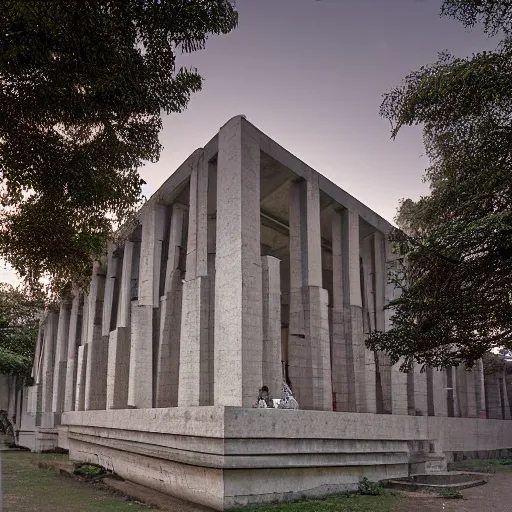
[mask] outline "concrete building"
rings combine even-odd
[[[94,263],[89,290],[74,289],[71,298],[56,311],[47,312],[41,324],[34,370],[34,385],[24,389],[25,413],[19,417],[33,428],[20,427],[19,442],[39,451],[55,444],[68,449],[71,458],[98,463],[135,482],[220,510],[241,505],[325,494],[353,488],[363,476],[376,480],[443,468],[451,458],[512,449],[510,409],[502,375],[484,380],[482,365],[471,371],[455,368],[400,373],[384,354],[371,352],[364,346],[367,333],[390,329],[390,312],[383,308],[396,292],[387,282],[387,271],[394,263],[386,235],[391,227],[386,221],[238,116],[228,121],[205,147],[194,152],[138,212],[137,222],[122,228],[120,245],[109,245],[105,260]],[[262,385],[268,386],[271,396],[279,397],[283,378],[290,382],[300,410],[252,409]]]

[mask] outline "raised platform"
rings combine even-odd
[[[69,450],[71,459],[98,463],[127,479],[169,494],[220,510],[248,504],[299,499],[306,496],[318,496],[353,489],[364,476],[372,480],[390,479],[408,476],[412,466],[420,470],[433,454],[445,453],[450,460],[453,452],[497,450],[512,449],[512,430],[508,421],[459,418],[444,418],[289,410],[251,409],[214,407],[94,411],[63,413],[58,445]]]

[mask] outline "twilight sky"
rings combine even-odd
[[[181,57],[178,64],[197,67],[204,80],[202,92],[193,96],[186,112],[166,117],[161,138],[164,148],[159,163],[146,165],[140,172],[148,184],[144,194],[151,195],[176,168],[197,148],[205,145],[224,123],[236,114],[245,114],[247,119],[287,149],[388,220],[393,220],[398,200],[403,197],[417,198],[428,189],[420,179],[428,162],[424,156],[420,128],[404,128],[395,142],[389,139],[389,123],[378,116],[382,93],[399,83],[407,73],[435,60],[438,52],[447,49],[460,56],[495,47],[498,41],[487,39],[479,28],[469,32],[455,21],[439,17],[440,0],[237,0],[239,27],[229,35],[212,37],[204,51]],[[15,282],[15,276],[1,265],[0,281]]]

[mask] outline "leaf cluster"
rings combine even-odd
[[[186,107],[192,93],[201,90],[202,79],[196,69],[176,68],[176,53],[203,50],[210,34],[228,33],[237,25],[237,14],[230,0],[101,0],[4,0],[0,6],[0,200],[0,253],[28,283],[35,284],[44,275],[50,276],[57,288],[71,279],[85,285],[90,274],[91,258],[100,255],[113,228],[123,222],[140,203],[142,183],[137,170],[147,161],[157,161],[161,150],[158,135],[162,127],[162,114],[181,112]]]
[[[38,329],[39,316],[43,303],[40,298],[32,296],[22,289],[17,289],[5,283],[0,283],[0,373],[5,374],[25,376],[30,375]]]
[[[505,38],[495,51],[478,53],[466,58],[457,58],[446,52],[440,54],[438,61],[408,75],[402,84],[385,95],[380,114],[391,121],[393,138],[404,125],[422,124],[429,165],[424,177],[430,186],[430,194],[415,202],[409,199],[402,202],[397,218],[399,228],[390,236],[396,251],[395,268],[391,269],[391,278],[399,293],[391,303],[393,328],[389,332],[373,335],[369,341],[372,348],[389,352],[394,362],[404,357],[406,367],[412,360],[435,367],[463,364],[470,366],[492,348],[512,346],[512,40]],[[468,26],[483,20],[487,32],[509,31],[512,17],[512,3],[503,1],[444,1],[443,14],[453,16]]]

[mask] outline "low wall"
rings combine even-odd
[[[70,412],[63,414],[59,437],[61,447],[69,449],[71,459],[98,463],[114,471],[122,477],[161,491],[220,510],[246,504],[298,499],[307,496],[316,496],[353,489],[363,477],[378,480],[409,475],[412,461],[425,460],[417,457],[426,451],[453,457],[453,453],[512,449],[512,422],[495,420],[301,411],[215,407]]]

